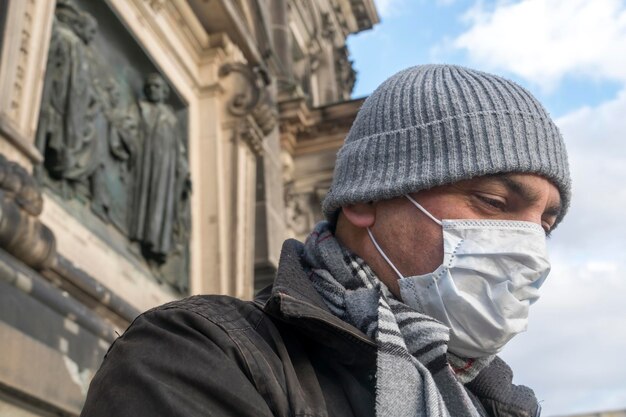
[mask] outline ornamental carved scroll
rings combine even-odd
[[[270,83],[270,79],[266,70],[259,66],[253,67],[240,63],[228,63],[221,66],[218,73],[220,77],[225,77],[231,74],[235,73],[241,76],[244,81],[243,87],[240,91],[236,91],[228,103],[228,109],[234,116],[239,117],[252,116],[255,122],[260,129],[263,135],[267,135],[275,128],[277,121],[277,116],[276,107],[268,91],[268,87]]]
[[[56,243],[54,235],[51,230],[41,223],[38,218],[42,211],[43,203],[41,192],[33,178],[23,167],[16,163],[8,160],[0,153],[0,247],[34,269],[45,269],[54,263],[56,252]]]

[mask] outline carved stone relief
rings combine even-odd
[[[310,104],[317,106],[340,100],[349,99],[356,79],[352,64],[348,57],[348,48],[344,45],[339,47],[338,43],[348,31],[346,20],[340,6],[331,1],[331,9],[321,10],[319,6],[304,8],[309,12],[307,16],[314,23],[313,28],[307,35],[302,45],[296,45],[292,51],[294,66],[294,77],[302,92],[307,95]],[[357,5],[361,13],[366,12],[362,5]],[[307,4],[315,4],[315,2],[307,2]]]
[[[349,33],[349,30],[344,13],[342,12],[341,8],[338,4],[334,4],[336,5],[333,5],[333,10],[337,19],[342,32],[344,35]]]
[[[80,11],[69,2],[61,0],[57,5],[55,22],[50,46],[44,94],[36,143],[44,158],[44,167],[51,178],[59,184],[61,193],[66,197],[85,196],[89,193],[89,180],[96,168],[99,142],[96,136],[95,122],[101,108],[101,102],[98,98],[98,92],[93,81],[93,66],[95,65],[90,48],[97,26],[95,19],[89,15]],[[42,172],[37,170],[38,175]]]
[[[336,32],[334,24],[331,17],[331,14],[327,12],[323,12],[321,15],[322,19],[322,32],[321,34],[324,38],[332,40],[334,37]]]
[[[344,99],[349,99],[356,81],[356,72],[353,68],[353,61],[349,59],[349,51],[346,45],[335,49],[334,58],[335,56],[335,72],[337,80],[336,81],[339,88],[342,93]]]
[[[42,269],[51,266],[54,261],[56,245],[54,234],[37,219],[42,212],[43,202],[41,192],[34,180],[23,167],[16,163],[8,160],[0,153],[0,247],[33,268]]]
[[[257,66],[252,68],[242,63],[228,63],[219,68],[219,77],[225,77],[234,73],[244,78],[244,83],[240,84],[241,91],[235,92],[228,103],[228,110],[233,116],[241,118],[251,116],[257,126],[243,126],[238,133],[246,141],[256,153],[260,153],[262,148],[262,139],[273,130],[277,122],[277,114],[276,107],[268,90],[268,86],[270,82],[267,72],[262,68]],[[260,131],[257,135],[254,131],[255,127]]]
[[[310,196],[305,193],[298,193],[294,191],[294,182],[290,182],[285,185],[285,202],[287,223],[296,236],[300,237],[302,235],[310,231],[313,224],[313,219],[311,213],[311,205]]]
[[[190,175],[187,159],[187,153],[177,126],[178,121],[172,109],[164,103],[170,93],[166,81],[158,74],[151,74],[146,78],[145,90],[146,100],[139,100],[141,140],[139,157],[135,166],[131,208],[130,213],[131,221],[130,238],[142,243],[142,248],[147,259],[158,264],[164,263],[174,247],[174,236],[188,231],[175,230],[179,220],[184,223],[183,219],[177,217],[186,217],[187,213],[179,213],[180,208],[188,197],[191,185]]]
[[[100,29],[93,15],[80,8],[75,0],[58,0],[48,61],[36,143],[45,161],[35,169],[36,179],[67,201],[79,201],[95,215],[94,220],[113,225],[119,232],[135,244],[129,246],[129,254],[143,258],[157,279],[167,281],[182,291],[186,291],[188,279],[191,181],[188,163],[186,132],[178,112],[171,105],[170,87],[160,74],[146,72],[148,59],[137,63],[137,68],[118,68],[107,62],[123,48],[112,46],[107,50],[105,35],[98,37]],[[83,2],[83,6],[98,7],[104,6]]]
[[[369,17],[365,6],[361,0],[351,0],[352,10],[357,21],[357,26],[358,24],[359,29],[369,27]]]
[[[17,60],[17,70],[12,91],[13,95],[11,98],[11,116],[14,120],[18,119],[20,110],[22,107],[22,91],[24,91],[24,85],[26,70],[29,58],[29,52],[28,48],[20,48]],[[26,1],[24,13],[25,21],[32,24],[34,11],[36,5],[33,0]],[[26,25],[19,35],[20,37],[19,41],[22,46],[27,44],[32,31],[32,26]]]
[[[121,86],[112,78],[104,82],[104,93],[101,97],[104,127],[103,143],[94,156],[97,165],[91,179],[91,210],[104,221],[114,223],[124,234],[128,234],[130,221],[129,216],[129,198],[132,179],[131,174],[137,167],[137,161],[139,157],[140,135],[138,114],[135,106],[125,106],[121,96]]]

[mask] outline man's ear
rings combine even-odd
[[[358,203],[347,205],[342,207],[342,212],[347,221],[351,223],[354,227],[365,228],[373,226],[375,222],[375,215],[376,213],[375,204],[370,202],[371,203]]]

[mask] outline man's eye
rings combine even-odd
[[[477,198],[484,203],[502,211],[506,208],[506,202],[496,199],[487,197],[483,195],[477,195]]]

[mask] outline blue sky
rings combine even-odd
[[[481,62],[473,59],[466,49],[456,48],[452,45],[455,39],[464,34],[474,26],[473,16],[478,4],[482,4],[481,12],[486,13],[497,11],[497,4],[542,3],[538,2],[509,1],[505,2],[466,0],[383,0],[377,2],[382,13],[382,22],[372,30],[350,37],[348,42],[358,74],[357,83],[353,95],[358,97],[367,95],[391,74],[408,66],[424,63],[452,63],[481,68]],[[616,80],[599,77],[591,77],[574,70],[565,72],[556,92],[541,86],[540,80],[527,79],[511,68],[486,68],[495,69],[501,74],[530,88],[551,112],[553,116],[557,117],[584,105],[596,105],[615,96],[623,84]],[[522,30],[531,30],[529,26],[519,25]],[[520,36],[521,42],[525,38]]]
[[[542,401],[545,416],[556,416],[603,410],[626,409],[626,315],[626,206],[626,0],[375,0],[383,21],[375,29],[350,37],[348,43],[358,76],[354,97],[366,96],[389,76],[405,67],[422,63],[442,62],[459,64],[503,75],[523,85],[536,95],[555,119],[568,146],[573,182],[573,198],[570,211],[549,242],[553,266],[552,273],[542,288],[542,297],[531,309],[529,330],[509,343],[501,355],[513,366],[516,382],[531,386]]]

